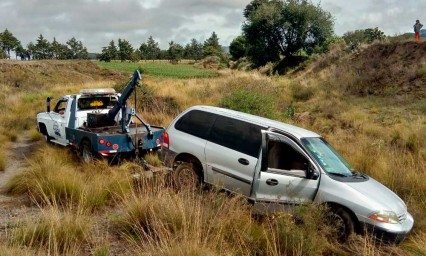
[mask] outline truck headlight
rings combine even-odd
[[[396,224],[400,223],[399,222],[398,216],[394,212],[390,211],[385,211],[381,210],[383,211],[378,211],[370,215],[369,218],[375,221],[383,223]]]

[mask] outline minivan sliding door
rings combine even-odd
[[[254,184],[252,197],[258,202],[271,202],[296,204],[306,202],[312,202],[316,194],[319,184],[319,173],[317,169],[306,153],[293,141],[286,136],[268,131],[262,131],[262,142],[261,165],[258,167],[253,180]]]
[[[254,173],[258,160],[261,144],[261,127],[256,125],[232,118],[222,116],[218,116],[211,130],[210,136],[205,148],[206,164],[208,182],[214,184],[227,190],[240,193],[246,196],[250,195]]]

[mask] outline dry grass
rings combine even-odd
[[[52,238],[37,240],[35,234],[22,226],[14,231],[26,235],[16,236],[11,241],[22,241],[3,248],[6,253],[29,254],[26,249],[19,249],[18,244],[32,245],[28,252],[53,249],[64,254],[82,254],[81,244],[90,244],[91,252],[96,255],[114,254],[114,247],[117,242],[124,248],[119,252],[140,255],[366,255],[426,255],[426,221],[423,216],[426,209],[426,140],[426,121],[423,110],[422,99],[410,96],[386,97],[361,97],[348,95],[348,91],[356,90],[358,82],[353,71],[335,67],[334,62],[322,59],[323,63],[313,69],[312,73],[297,77],[267,77],[255,72],[221,71],[220,77],[185,80],[149,77],[143,80],[154,97],[171,98],[181,110],[193,105],[218,105],[227,97],[232,98],[235,90],[243,90],[269,97],[274,103],[270,109],[276,118],[318,132],[326,137],[356,169],[364,171],[396,192],[407,204],[416,221],[413,233],[399,247],[376,244],[370,236],[356,237],[344,246],[333,240],[333,230],[322,224],[322,209],[314,206],[301,208],[294,219],[286,214],[260,220],[252,218],[250,206],[239,197],[232,197],[216,191],[205,192],[185,191],[177,193],[168,186],[167,179],[161,175],[136,181],[129,178],[132,172],[144,173],[140,167],[132,163],[125,163],[119,166],[110,166],[103,161],[88,165],[81,165],[72,153],[65,153],[60,147],[44,147],[31,158],[28,170],[9,183],[9,192],[20,194],[26,194],[43,209],[43,218],[30,227],[34,230],[48,230],[53,234],[58,231],[57,220],[66,221],[70,216],[81,221],[85,236],[71,236],[67,245]],[[111,83],[87,77],[72,84],[59,84],[57,77],[38,78],[52,81],[35,92],[22,90],[17,92],[8,84],[1,84],[4,93],[0,93],[0,144],[12,142],[22,130],[33,129],[35,112],[44,110],[44,99],[47,95],[56,97],[77,91],[84,87],[106,87]],[[151,124],[167,126],[178,112],[173,112],[168,102],[163,101],[152,109],[145,109],[139,114]],[[105,222],[112,222],[110,229],[94,234],[91,227],[83,224],[106,216]],[[158,165],[158,158],[149,156],[149,164]],[[113,233],[113,242],[104,239],[104,233]],[[296,116],[287,115],[290,105]],[[45,228],[44,223],[49,223],[50,229]],[[65,228],[72,230],[71,223]],[[110,211],[112,215],[104,214]]]
[[[230,197],[225,193],[213,191],[203,193],[192,190],[183,191],[176,193],[159,182],[154,185],[146,186],[123,199],[123,206],[124,212],[116,222],[117,229],[126,237],[135,248],[134,253],[140,255],[316,255],[324,253],[337,252],[343,250],[338,248],[333,249],[332,229],[324,225],[323,213],[322,209],[312,206],[301,207],[294,216],[283,214],[273,218],[267,218],[260,220],[253,219],[251,215],[251,208],[243,198],[238,197]]]
[[[91,222],[89,218],[77,210],[71,209],[65,210],[52,205],[42,211],[41,217],[37,220],[31,219],[26,220],[17,228],[13,232],[11,236],[11,243],[13,244],[41,249],[42,248],[53,254],[58,255],[63,253],[72,254],[76,254],[80,251],[82,246],[89,241],[91,233]]]
[[[57,148],[46,146],[37,152],[33,160],[29,162],[30,167],[24,172],[14,177],[8,184],[7,191],[12,194],[26,194],[37,204],[45,205],[56,204],[63,207],[68,207],[73,205],[77,205],[89,212],[103,208],[131,187],[130,170],[124,164],[119,168],[110,167],[106,161],[95,162],[93,164],[81,166],[78,159],[70,152],[64,153],[62,148]]]

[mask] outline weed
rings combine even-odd
[[[145,155],[144,158],[147,162],[148,164],[153,166],[158,167],[162,166],[162,162],[161,161],[156,153],[149,153]]]

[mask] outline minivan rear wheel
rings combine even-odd
[[[200,178],[197,172],[197,171],[196,167],[191,163],[183,162],[178,165],[173,174],[173,179],[175,187],[179,190],[186,189],[194,189],[198,187],[200,183]]]

